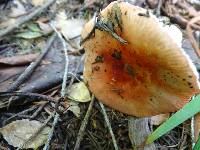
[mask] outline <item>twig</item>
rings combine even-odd
[[[164,1],[162,2],[166,4],[162,5],[164,6],[162,9],[162,10],[166,16],[168,16],[170,18],[171,22],[178,24],[181,28],[185,29],[188,24],[189,20],[187,19],[190,18],[188,15],[184,17],[184,16],[180,14],[180,12],[178,8],[180,7],[180,5],[179,1],[175,4],[177,5],[172,4],[171,1]],[[183,9],[183,7],[181,11],[188,12],[188,14],[196,13],[195,14],[198,12],[196,10],[192,11],[188,9]],[[200,26],[197,25],[199,24],[193,24],[192,23],[191,28],[195,30],[200,30]]]
[[[84,54],[81,58],[81,59],[76,66],[75,71],[74,69],[74,73],[69,72],[68,74],[71,74],[72,76],[69,83],[67,88],[69,89],[72,85],[75,79],[77,79],[79,81],[77,76],[76,76],[79,68],[81,64],[81,63],[84,59]],[[68,107],[67,109],[63,111],[63,115],[64,114],[68,112]],[[68,94],[67,92],[69,91],[65,92]]]
[[[38,115],[47,104],[49,102],[46,102],[40,106],[32,115],[30,118],[30,119],[34,119],[37,115],[38,117]]]
[[[68,67],[69,61],[67,51],[67,46],[65,41],[62,37],[61,35],[53,25],[52,26],[52,27],[57,34],[63,45],[63,47],[65,54],[65,70],[64,72],[62,85],[61,92],[61,98],[64,98],[65,94],[66,85],[68,72]],[[60,116],[58,112],[56,112],[55,115],[53,125],[51,131],[48,136],[48,139],[43,149],[44,150],[49,150],[51,140],[53,136],[53,133],[55,129],[55,127],[58,122],[59,116]]]
[[[198,57],[200,58],[200,50],[198,45],[193,35],[193,34],[191,26],[197,22],[200,21],[200,16],[196,17],[190,20],[189,23],[188,23],[186,28],[188,36],[193,48],[194,48],[195,51]]]
[[[68,70],[69,60],[68,55],[66,42],[65,41],[62,37],[62,36],[53,25],[51,25],[54,30],[57,34],[59,38],[62,43],[65,56],[65,68],[64,72],[62,85],[61,92],[61,97],[65,97],[66,84],[67,80]]]
[[[0,97],[16,96],[26,96],[26,98],[31,98],[31,101],[28,102],[34,101],[38,101],[40,100],[49,101],[55,103],[57,102],[54,100],[54,98],[44,95],[35,93],[18,92],[0,92]]]
[[[13,102],[15,105],[18,105],[26,103],[26,101],[24,100],[28,99],[27,103],[28,101],[29,103],[35,101],[41,101],[39,100],[47,101],[51,102],[56,103],[55,99],[49,96],[44,95],[35,93],[18,92],[17,92],[0,92],[0,98],[2,97],[18,96],[21,98],[14,98],[13,100],[13,97],[10,98],[8,102],[8,100],[4,100],[3,98],[2,102],[4,103],[4,107],[8,107],[7,108],[11,105],[11,101],[13,105]],[[22,97],[24,98],[26,99],[22,99]]]
[[[101,107],[104,118],[105,121],[107,125],[112,138],[113,143],[115,150],[119,150],[119,148],[118,148],[116,140],[114,134],[112,130],[112,128],[107,115],[105,109],[104,105],[99,101],[100,107]]]
[[[188,136],[185,130],[186,130],[187,127],[185,127],[186,125],[186,123],[183,123],[182,134],[181,133],[181,138],[178,143],[179,147],[178,149],[181,150],[183,150],[185,145],[186,145],[187,141],[187,136]]]
[[[192,148],[192,150],[195,144],[195,138],[194,133],[195,135],[194,131],[195,133],[194,128],[194,117],[192,117],[191,120],[191,138]]]
[[[46,9],[56,1],[57,0],[48,0],[45,4],[38,8],[34,11],[26,16],[15,23],[7,27],[5,30],[1,31],[0,32],[0,39],[8,34],[23,24],[30,20],[38,15]]]
[[[72,77],[68,86],[68,88],[71,86],[76,78],[76,75],[80,66],[82,61],[84,60],[85,56],[84,54],[81,58],[80,62],[78,64],[75,69],[74,74]]]
[[[56,124],[57,125],[59,117],[59,114],[57,113],[55,113],[53,124],[50,132],[48,136],[48,139],[43,149],[44,150],[49,150],[51,140],[53,136],[53,133],[55,129]]]
[[[85,132],[86,126],[87,124],[92,111],[92,109],[95,99],[94,95],[92,95],[92,99],[91,100],[85,116],[84,119],[81,124],[78,134],[76,142],[74,149],[75,150],[79,150],[81,141],[82,141],[84,134],[84,130]]]
[[[31,112],[37,108],[37,106],[34,106],[30,108],[25,110],[13,115],[4,121],[3,124],[4,125],[11,121],[16,117],[20,116],[21,115],[27,114],[27,113]]]
[[[163,4],[162,0],[158,0],[158,5],[156,11],[156,16],[159,17],[161,13],[162,2]]]
[[[33,72],[37,67],[40,63],[44,57],[48,52],[56,37],[56,36],[55,32],[50,39],[49,39],[45,48],[41,55],[40,55],[36,61],[31,63],[26,69],[17,79],[7,90],[7,92],[11,92],[16,91],[21,84],[31,76]]]

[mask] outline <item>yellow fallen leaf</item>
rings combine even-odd
[[[75,101],[82,102],[87,102],[91,100],[90,93],[87,87],[84,82],[80,82],[78,83],[74,83],[68,90],[68,98],[69,98]]]
[[[35,6],[39,6],[43,5],[45,0],[32,0],[32,4]]]

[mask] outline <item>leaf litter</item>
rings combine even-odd
[[[50,127],[47,126],[43,128],[41,132],[35,137],[29,141],[28,141],[30,137],[34,135],[42,126],[42,123],[38,121],[34,120],[22,119],[24,120],[17,120],[12,122],[8,124],[2,128],[0,128],[0,132],[8,143],[9,144],[15,147],[20,147],[23,145],[24,145],[23,147],[27,149],[30,148],[36,149],[45,143],[48,137],[47,137],[50,130]]]

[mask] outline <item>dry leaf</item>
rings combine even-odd
[[[60,29],[62,34],[63,34],[66,39],[69,39],[77,36],[80,35],[83,28],[83,26],[85,22],[83,19],[71,19],[67,20],[63,19],[59,18],[61,19],[56,18],[58,19],[57,21],[57,25],[56,27]]]
[[[7,19],[9,20],[5,21],[0,22],[0,28],[5,28],[12,24],[15,24],[16,23],[16,19],[10,18],[12,19]]]
[[[39,6],[43,5],[45,0],[32,0],[32,2],[31,3],[35,6]]]
[[[16,18],[26,14],[27,13],[26,10],[20,1],[16,0],[12,2],[16,3],[15,4],[15,5],[16,6],[11,8],[11,13],[8,15],[11,17]]]
[[[90,93],[87,87],[84,82],[77,82],[79,83],[75,83],[68,89],[67,93],[68,91],[68,98],[69,98],[75,101],[82,102],[87,102],[91,100]]]
[[[40,28],[43,32],[43,33],[47,34],[53,31],[50,25],[46,23],[40,22],[42,21],[37,21],[38,24]]]
[[[28,142],[27,141],[32,136],[36,133],[37,133],[40,128],[43,125],[38,121],[25,119],[23,120],[19,120],[11,122],[13,123],[8,124],[2,128],[0,129],[0,133],[2,134],[4,138],[8,143],[8,144],[13,146],[16,147],[20,147],[24,144],[25,144],[24,147],[22,148],[30,148],[37,149],[37,148],[45,143],[48,137],[48,133],[50,132],[50,128],[48,127],[44,127],[42,131],[34,138],[32,139]],[[25,142],[27,142],[26,145]]]
[[[80,107],[79,107],[77,102],[72,102],[71,100],[70,105],[70,107],[66,110],[70,110],[72,113],[73,111],[73,113],[76,117],[80,117]]]
[[[61,31],[62,35],[69,41],[69,39],[76,37],[80,35],[82,30],[85,23],[85,20],[81,19],[67,19],[67,17],[64,12],[60,12],[56,17],[55,23],[56,27],[57,28]],[[80,38],[76,38],[78,39],[70,40],[70,44],[71,46],[76,48],[79,49],[80,47]]]
[[[18,56],[6,57],[0,58],[0,64],[1,68],[3,66],[12,66],[21,65],[25,65],[30,63],[34,61],[39,55],[39,53],[35,53],[35,54],[20,55]]]

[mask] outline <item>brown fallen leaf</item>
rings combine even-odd
[[[30,54],[17,56],[9,57],[0,58],[0,67],[11,66],[15,66],[24,65],[28,64],[32,62],[38,57],[39,53],[34,53],[36,54]]]
[[[0,92],[5,92],[10,86],[13,82],[13,80],[14,80],[24,71],[25,67],[26,66],[16,66],[12,67],[6,67],[2,69],[1,67],[0,72]],[[5,103],[3,98],[2,97],[0,103],[0,108],[3,108],[8,106],[8,103],[6,98]]]
[[[35,6],[42,6],[40,5],[44,4],[44,0],[32,0],[32,2],[31,3]]]

